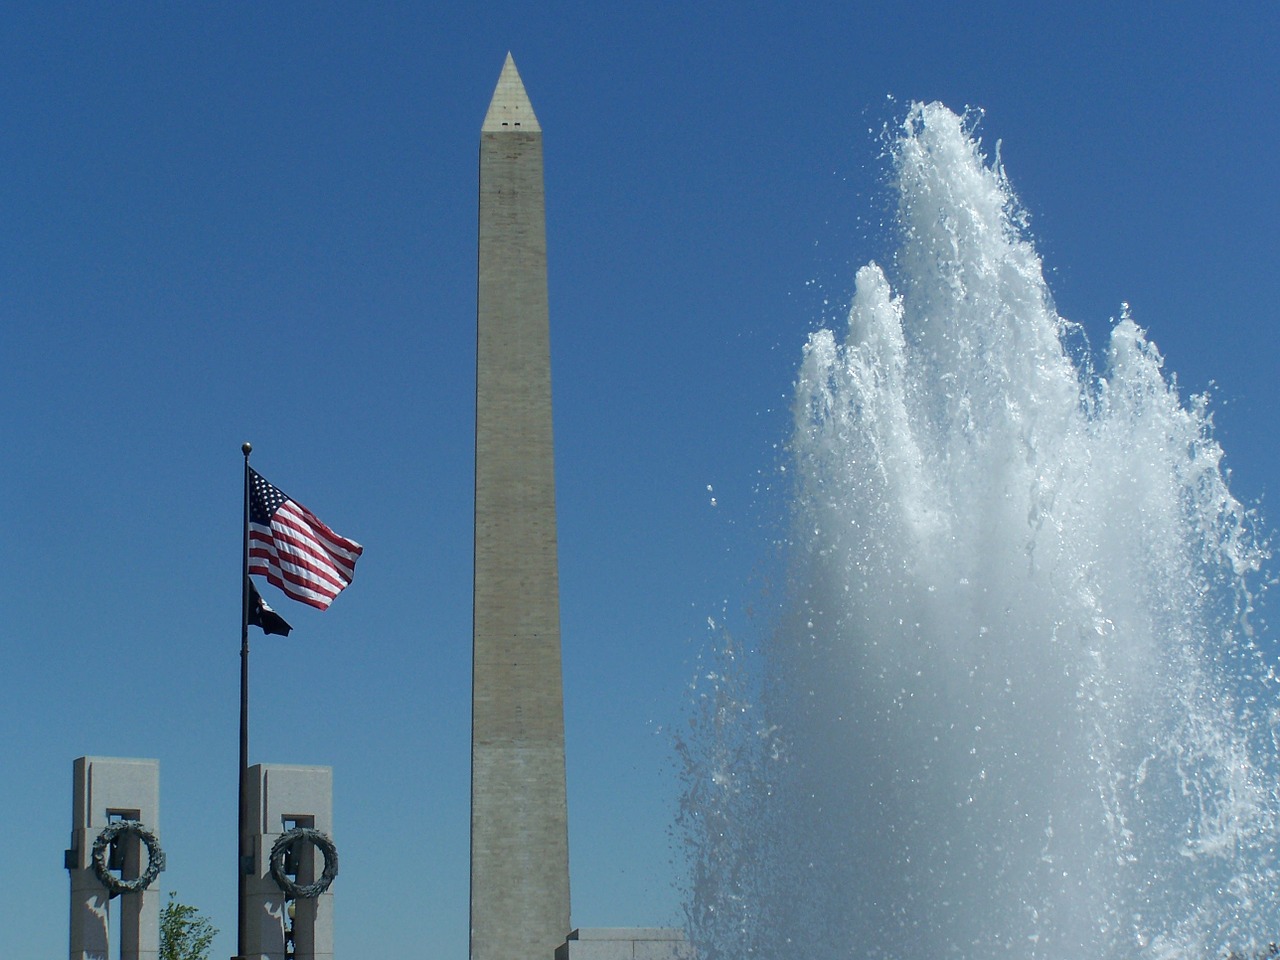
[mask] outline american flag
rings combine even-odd
[[[355,562],[363,550],[361,545],[338,535],[303,506],[295,502],[249,467],[250,487],[249,520],[249,573],[261,575],[292,598],[323,610],[352,580]]]

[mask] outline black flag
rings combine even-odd
[[[265,634],[287,636],[292,627],[261,598],[252,580],[248,579],[249,599],[248,624],[260,627]]]

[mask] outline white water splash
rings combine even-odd
[[[859,270],[846,338],[824,329],[809,337],[796,385],[790,587],[779,621],[755,660],[729,642],[714,652],[697,688],[691,734],[680,744],[688,786],[679,826],[690,856],[689,924],[704,960],[862,957],[1068,960],[1255,955],[1280,935],[1277,862],[1277,685],[1251,634],[1251,586],[1269,555],[1249,512],[1229,492],[1204,397],[1183,404],[1157,350],[1126,312],[1113,328],[1103,371],[1094,372],[1080,331],[1056,313],[1023,215],[998,163],[989,166],[964,119],[933,103],[912,107],[893,151],[902,244],[889,278],[874,262]]]

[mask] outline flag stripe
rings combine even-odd
[[[340,589],[350,582],[354,566],[334,563],[318,549],[313,541],[295,536],[288,528],[281,527],[273,523],[271,527],[271,536],[255,536],[251,531],[251,556],[268,557],[278,560],[291,562],[320,576],[328,576]],[[254,542],[263,544],[260,548],[254,548]]]
[[[259,558],[251,559],[250,572],[266,576],[276,585],[290,594],[301,593],[311,597],[324,596],[331,601],[344,586],[326,580],[287,560],[283,562],[269,553]]]
[[[268,582],[279,588],[290,598],[323,610],[328,608],[335,594],[323,593],[317,593],[300,587],[283,578],[273,570],[255,571],[265,576]]]
[[[359,545],[337,534],[305,508],[292,501],[285,501],[278,509],[272,522],[287,524],[306,534],[314,536],[318,541],[322,542],[330,553],[348,558],[353,563],[363,550]]]
[[[304,566],[288,559],[283,559],[268,551],[260,551],[257,556],[251,556],[250,572],[264,575],[274,573],[301,587],[325,593],[333,598],[345,585],[308,569]]]
[[[343,575],[342,572],[307,553],[296,550],[286,541],[278,538],[257,547],[251,546],[250,555],[251,561],[258,560],[266,561],[268,566],[272,565],[279,566],[300,577],[320,583],[326,583],[331,586],[335,594],[350,582],[350,578]]]
[[[250,564],[250,572],[265,575],[271,574],[285,579],[297,587],[311,592],[325,594],[331,598],[336,597],[342,586],[315,575],[306,570],[288,562],[281,563],[274,558],[267,558],[267,562],[255,562]]]
[[[334,565],[351,572],[361,551],[358,545],[337,536],[309,515],[303,516],[289,509],[297,505],[285,503],[272,519],[272,528],[279,532],[290,531],[289,539],[310,550],[323,553]]]

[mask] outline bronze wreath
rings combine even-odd
[[[295,827],[281,835],[273,845],[269,861],[270,873],[277,886],[291,899],[315,899],[326,891],[338,874],[338,855],[333,841],[323,832],[313,828]],[[290,847],[296,842],[307,841],[323,853],[325,862],[321,876],[316,882],[299,886],[285,874],[283,860]]]
[[[141,892],[149,886],[166,866],[165,856],[156,835],[137,820],[120,820],[108,824],[99,834],[92,847],[91,863],[94,874],[113,897],[121,894]],[[118,878],[110,872],[105,861],[107,846],[121,834],[132,834],[138,837],[147,850],[148,860],[147,867],[137,878],[125,879]]]

